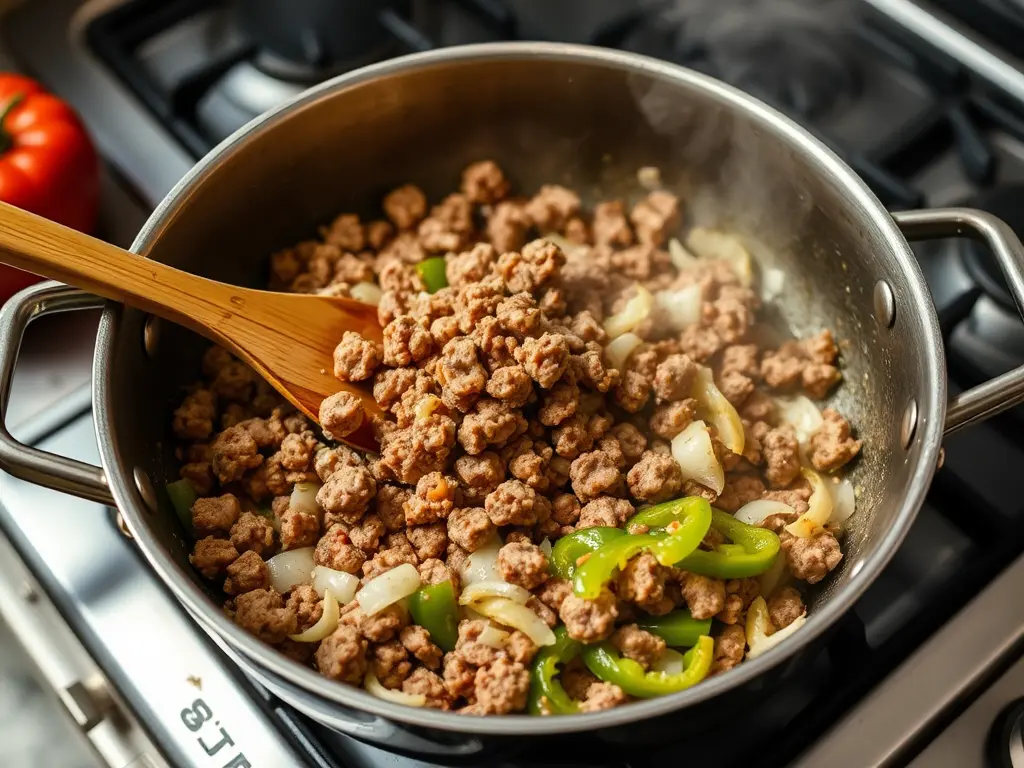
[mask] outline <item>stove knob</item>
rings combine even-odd
[[[1024,697],[1010,703],[997,717],[990,730],[987,745],[988,763],[994,768],[1024,768]]]

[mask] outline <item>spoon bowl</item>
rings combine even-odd
[[[369,391],[357,385],[340,381],[333,376],[333,351],[346,331],[353,331],[370,340],[381,342],[382,336],[375,306],[352,299],[311,294],[291,294],[243,288],[200,277],[143,257],[9,205],[0,202],[0,262],[51,279],[59,281],[175,322],[217,343],[247,363],[301,412],[319,424],[319,409],[323,399],[344,389],[359,397],[365,415],[361,426],[342,441],[364,451],[377,450],[369,420],[381,412]]]

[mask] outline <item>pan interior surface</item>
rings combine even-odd
[[[697,74],[644,58],[580,47],[542,44],[500,44],[452,49],[387,62],[326,83],[230,137],[178,185],[140,234],[134,249],[162,262],[217,279],[254,287],[265,286],[271,252],[307,238],[340,212],[357,212],[366,220],[380,217],[379,200],[391,188],[410,181],[421,186],[433,203],[458,186],[460,169],[473,160],[495,159],[520,193],[529,194],[546,182],[576,189],[588,204],[605,199],[635,200],[645,192],[636,179],[638,167],[659,167],[663,185],[681,195],[688,224],[713,225],[744,236],[761,266],[782,269],[787,276],[778,321],[797,336],[829,327],[840,341],[844,382],[831,398],[865,442],[850,476],[858,492],[858,511],[845,530],[843,563],[810,598],[811,621],[790,641],[794,651],[820,634],[876,575],[912,521],[935,467],[945,399],[942,351],[935,315],[910,250],[884,210],[852,172],[795,125],[739,93]],[[153,358],[143,350],[143,313],[110,307],[103,320],[96,357],[96,405],[104,464],[139,546],[189,609],[253,662],[334,702],[409,723],[475,733],[559,732],[627,722],[715,696],[786,658],[787,652],[772,653],[680,694],[582,718],[470,718],[394,706],[305,670],[230,624],[187,559],[190,544],[170,508],[148,509],[131,478],[138,467],[159,487],[178,476],[169,418],[185,387],[197,380],[205,340],[165,323]],[[873,289],[880,279],[891,285],[896,305],[895,324],[887,329],[874,318]],[[920,420],[908,450],[900,444],[900,420],[909,401],[916,400]]]

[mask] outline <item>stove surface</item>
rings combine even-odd
[[[393,52],[489,39],[536,38],[599,43],[673,60],[732,81],[798,119],[852,165],[890,208],[971,204],[1002,213],[1023,235],[1024,167],[1024,75],[1011,58],[970,47],[982,27],[949,27],[908,0],[752,3],[741,0],[666,2],[618,1],[538,3],[521,0],[442,0],[438,2],[380,3],[377,18]],[[684,747],[693,761],[715,766],[780,766],[826,753],[834,765],[874,765],[878,756],[902,765],[929,741],[940,723],[889,690],[911,670],[959,663],[949,649],[965,641],[964,617],[997,587],[1008,638],[1024,626],[1024,603],[1005,601],[1006,574],[1019,573],[1024,545],[1024,502],[1010,480],[1024,463],[1024,445],[1015,410],[946,440],[944,465],[905,543],[820,653],[762,707],[745,717],[740,739],[734,724],[709,724],[708,738]],[[266,750],[280,765],[425,766],[429,764],[393,756],[307,722],[246,679],[188,619],[118,531],[110,511],[4,478],[0,524],[104,673],[117,698],[140,715],[156,751],[180,765],[209,765],[211,744],[225,760]],[[153,206],[201,154],[252,116],[285,100],[308,84],[308,68],[291,75],[234,22],[229,4],[210,0],[40,0],[17,9],[0,28],[19,60],[75,103],[106,154],[143,200]],[[1024,328],[986,254],[960,240],[917,247],[945,332],[952,392],[966,388],[1024,362]],[[65,397],[67,412],[23,419],[23,433],[62,453],[96,460],[87,402]],[[678,760],[679,744],[635,754],[602,756],[638,767]],[[943,711],[952,693],[966,706],[978,681],[964,672],[955,681],[942,677]],[[201,699],[216,715],[201,734],[184,727],[181,714]],[[54,356],[29,352],[23,376],[39,376]],[[980,751],[962,741],[964,766],[982,765]],[[867,705],[885,721],[862,733]],[[49,533],[73,526],[84,533],[79,541]],[[161,626],[158,648],[148,645],[146,627]],[[978,0],[977,6],[1013,5],[1014,0]],[[154,654],[169,662],[153,667]]]

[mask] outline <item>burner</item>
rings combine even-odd
[[[734,47],[724,40],[711,51],[711,61],[716,64],[725,79],[743,89],[766,97],[799,116],[810,119],[822,116],[832,110],[845,99],[855,97],[861,90],[860,73],[835,37],[810,26],[798,25],[766,30],[747,39],[740,38]],[[727,53],[718,54],[719,49]]]
[[[259,64],[268,74],[297,82],[314,83],[340,71],[361,65],[379,56],[383,48],[394,42],[393,34],[382,20],[384,14],[406,16],[411,4],[409,0],[293,0],[286,3],[279,0],[240,0],[236,7],[237,24],[260,48]]]
[[[1018,311],[993,255],[984,245],[973,240],[963,239],[961,243],[960,253],[967,270],[988,295],[1009,312],[1016,316]],[[982,209],[1000,218],[1008,224],[1020,235],[1024,235],[1024,185],[1009,185],[984,191],[968,202],[968,205]]]

